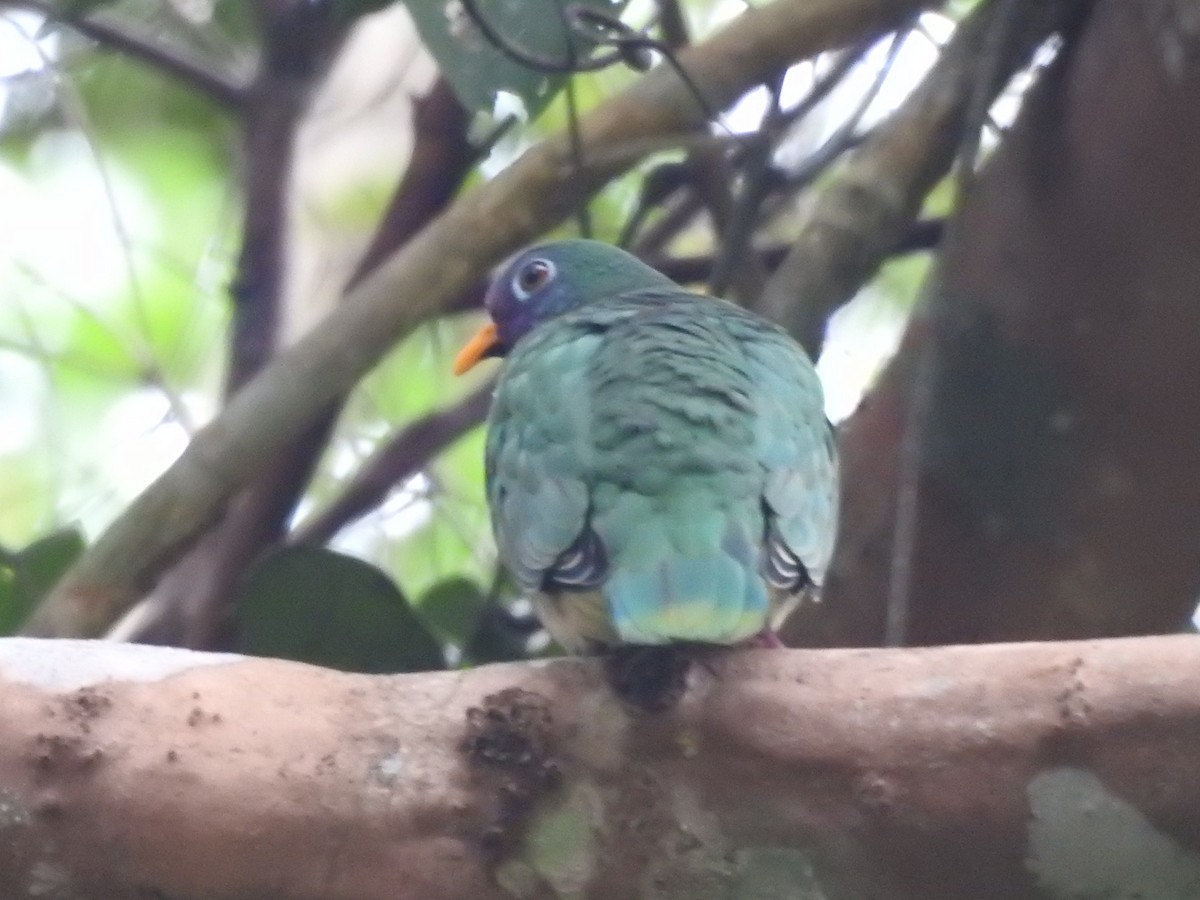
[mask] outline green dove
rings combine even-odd
[[[773,630],[801,596],[818,591],[832,555],[837,520],[838,467],[834,435],[824,412],[821,383],[806,353],[782,329],[731,303],[688,292],[631,255],[599,241],[565,240],[533,248],[516,257],[490,288],[484,301],[492,320],[461,352],[454,367],[461,374],[487,355],[506,358],[489,416],[485,458],[488,502],[500,558],[531,598],[546,629],[567,650],[685,642],[735,644],[752,639],[775,644]]]

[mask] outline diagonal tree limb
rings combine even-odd
[[[240,111],[248,96],[249,84],[217,69],[205,62],[166,46],[149,35],[141,34],[127,22],[119,23],[109,17],[79,16],[51,0],[3,0],[7,5],[31,10],[96,42],[105,49],[118,52],[144,63],[177,80],[228,110]]]
[[[444,449],[484,420],[496,382],[488,381],[459,402],[414,421],[398,432],[363,465],[334,501],[291,531],[287,543],[307,545],[324,545],[348,524],[378,506],[390,490],[404,479],[419,471]]]
[[[181,457],[98,538],[32,616],[26,628],[30,634],[96,635],[131,606],[176,555],[217,515],[229,495],[258,472],[264,460],[306,428],[328,403],[347,392],[396,342],[423,321],[449,306],[497,260],[567,216],[579,203],[637,160],[632,156],[600,166],[587,164],[592,153],[657,136],[686,133],[704,123],[690,90],[670,67],[660,66],[583,118],[580,128],[589,156],[581,173],[572,167],[568,142],[561,136],[536,145],[496,178],[467,193],[350,292],[322,326],[276,358],[237,394],[217,419],[197,434]],[[713,107],[723,107],[785,64],[892,29],[926,3],[915,0],[818,0],[806,3],[780,0],[747,12],[705,42],[679,52],[679,59]]]
[[[726,651],[692,666],[689,689],[675,708],[661,715],[632,714],[614,699],[595,661],[572,659],[390,677],[352,675],[290,663],[107,643],[0,639],[0,830],[0,880],[11,896],[269,898],[280,900],[497,900],[504,898],[819,897],[837,900],[1072,900],[1084,897],[1194,898],[1200,871],[1200,639],[1177,636],[1085,642],[994,645],[916,650]]]
[[[342,406],[335,401],[296,439],[274,457],[270,465],[233,499],[223,520],[211,530],[159,581],[150,597],[155,607],[133,635],[136,640],[214,650],[226,644],[231,598],[249,566],[283,537],[287,523],[324,450]],[[467,114],[444,80],[439,78],[426,96],[413,100],[415,142],[409,163],[388,204],[377,231],[350,281],[361,279],[445,206],[470,170],[476,152],[467,139]],[[280,189],[285,179],[277,167],[288,152],[264,153],[250,141],[249,153],[259,150],[249,171],[276,168]],[[420,466],[452,439],[448,434],[440,446],[419,445],[420,454],[409,462],[409,469]],[[274,194],[263,190],[259,204],[270,210]],[[284,234],[281,222],[274,229],[257,229],[266,237]],[[331,510],[324,523],[333,529],[338,512]],[[380,485],[373,496],[377,501],[391,485]],[[412,448],[410,442],[401,442],[400,453]],[[266,359],[252,360],[255,372]],[[289,144],[294,136],[290,127],[285,134]],[[277,286],[278,279],[266,279]]]
[[[295,134],[324,61],[343,36],[343,29],[309,6],[260,6],[262,50],[257,73],[248,91],[242,117],[242,186],[245,194],[241,248],[229,293],[232,305],[225,393],[230,397],[272,357],[279,342],[286,264],[288,207],[294,164]],[[299,493],[307,483],[331,429],[331,416],[309,428],[250,485],[235,496],[224,516],[166,571],[147,598],[147,615],[135,638],[204,649],[217,649],[230,618],[228,605],[247,568],[279,538]]]

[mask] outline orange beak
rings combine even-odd
[[[454,361],[453,368],[454,375],[461,375],[472,368],[499,345],[499,337],[495,323],[488,323],[460,350]]]

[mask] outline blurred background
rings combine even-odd
[[[568,23],[557,0],[478,0],[474,4],[201,0],[28,0],[0,6],[0,630],[15,632],[61,574],[181,452],[263,362],[320,323],[346,291],[460,194],[502,172],[535,143],[562,132],[638,78],[644,63],[671,65],[669,50],[700,40],[754,8],[734,0],[591,1],[604,27],[573,30],[571,58],[619,57],[596,71],[542,73],[493,43],[474,18],[482,13],[504,40],[532,55],[560,59]],[[365,671],[402,671],[507,659],[553,651],[498,568],[483,495],[482,423],[492,365],[455,380],[449,362],[481,317],[478,290],[414,330],[258,486],[258,514],[236,508],[103,632],[111,637],[285,656]],[[907,212],[897,234],[806,327],[787,322],[818,357],[831,421],[847,420],[895,354],[918,299],[930,292],[930,263],[964,197],[963,186],[1006,141],[1029,90],[1083,32],[1093,4],[1071,3],[1036,25],[1003,23],[1029,14],[1022,3],[955,2],[907,15],[777,74],[723,111],[693,141],[646,155],[549,235],[587,234],[628,247],[685,283],[777,314],[780,264],[814,219],[813,206],[836,192],[857,158],[903,113],[956,38],[977,63],[953,122],[937,123],[956,148]],[[870,629],[797,625],[818,644],[882,641],[882,616],[895,643],[1032,636],[1030,630],[939,630],[906,608],[921,589],[911,531],[929,518],[904,505],[904,485],[937,468],[937,435],[912,450],[901,430],[890,448],[898,473],[877,586],[855,587],[851,562],[829,589],[876,596]],[[917,426],[937,421],[944,396],[917,378],[904,381]],[[962,402],[985,415],[993,381]],[[1095,633],[1164,629],[1160,622],[1110,627],[1093,623]],[[1061,430],[1075,427],[1068,404],[1049,413]],[[1089,628],[1043,626],[1038,637],[1086,633]],[[1181,606],[1182,573],[1171,587],[1173,616]],[[953,369],[954,349],[939,356],[939,373]],[[986,348],[968,356],[993,364]]]

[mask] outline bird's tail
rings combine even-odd
[[[623,566],[618,558],[603,589],[609,604],[615,629],[624,643],[661,644],[679,640],[731,644],[758,633],[768,624],[769,600],[763,580],[758,572],[755,548],[746,535],[727,533],[720,546],[705,554],[686,555],[670,547],[657,554],[639,553],[635,565]]]

